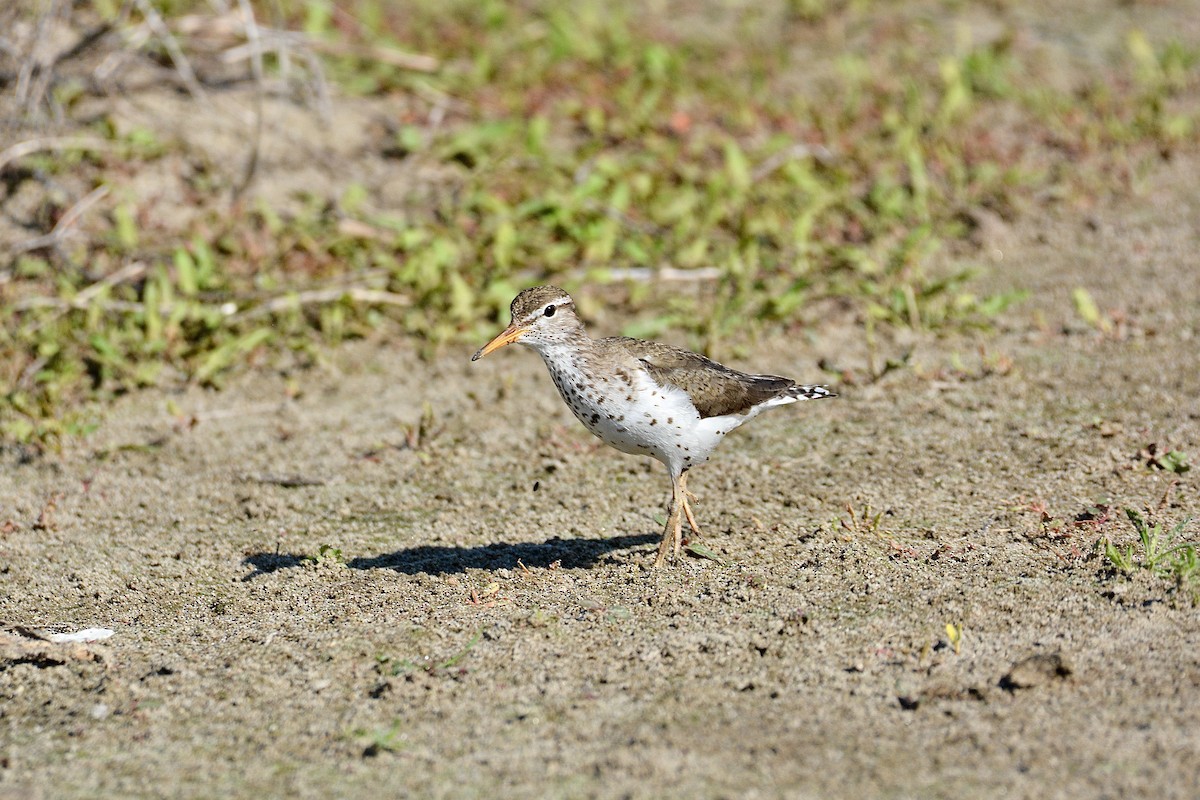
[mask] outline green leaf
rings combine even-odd
[[[244,355],[269,339],[274,333],[271,328],[263,327],[250,332],[238,338],[225,343],[212,351],[195,372],[195,379],[201,383],[210,383],[214,376],[232,366],[240,356]]]
[[[194,296],[198,289],[198,284],[196,264],[190,253],[182,248],[177,248],[174,253],[174,263],[177,283],[181,294],[185,296]]]
[[[113,213],[114,217],[114,234],[117,246],[126,252],[134,250],[138,243],[138,235],[134,207],[128,203],[122,203],[116,207]]]
[[[1187,473],[1191,468],[1185,453],[1173,449],[1158,459],[1158,464],[1163,470],[1178,474]]]
[[[1103,317],[1097,305],[1088,291],[1082,287],[1076,287],[1072,293],[1072,297],[1077,315],[1087,324],[1102,331],[1108,331],[1111,327],[1110,321]]]
[[[732,562],[722,557],[700,542],[690,541],[684,548],[686,551],[698,557],[711,560],[723,566],[730,566]]]
[[[744,190],[749,187],[752,181],[751,169],[745,153],[735,140],[730,139],[724,143],[724,155],[726,171],[733,185],[738,189]]]

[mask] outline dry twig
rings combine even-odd
[[[409,297],[389,292],[359,287],[344,287],[340,288],[315,290],[280,296],[264,303],[236,314],[230,318],[230,322],[240,322],[265,316],[310,304],[332,302],[344,297],[360,303],[380,305],[408,306],[412,303]]]
[[[347,42],[318,40],[309,37],[306,42],[315,49],[328,55],[359,58],[374,61],[407,70],[428,73],[436,72],[440,67],[440,61],[433,56],[408,53],[388,47],[364,45]]]
[[[86,287],[70,299],[51,297],[35,297],[27,298],[15,304],[16,310],[25,310],[35,308],[55,308],[62,311],[87,308],[93,299],[103,291],[116,285],[138,279],[146,272],[147,266],[144,262],[134,261]],[[144,304],[112,301],[106,307],[121,310],[140,311],[144,309]]]
[[[115,147],[111,142],[93,137],[71,137],[41,137],[17,143],[0,152],[0,173],[9,164],[34,153],[57,150],[81,150],[96,151],[111,150]]]
[[[148,0],[134,0],[150,31],[162,41],[181,80],[190,93],[199,100],[207,100],[207,94],[198,80],[185,53],[165,22]]]
[[[252,56],[251,60],[252,72],[255,84],[255,128],[249,156],[242,181],[234,188],[233,197],[236,201],[252,183],[256,173],[260,154],[264,120],[264,93],[263,48],[258,26],[251,7],[248,0],[239,0],[242,19]]]
[[[60,245],[69,235],[75,223],[85,211],[104,197],[109,191],[108,187],[103,185],[94,189],[73,205],[58,221],[50,232],[13,246],[13,254],[17,254],[47,247]]]

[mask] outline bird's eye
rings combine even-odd
[[[556,310],[556,306],[552,304],[546,307],[543,314],[547,317],[551,317],[555,314]]]

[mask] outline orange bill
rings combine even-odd
[[[475,361],[506,345],[510,344],[520,339],[528,329],[511,324],[508,327],[481,348],[472,356],[471,360]]]

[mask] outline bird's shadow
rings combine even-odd
[[[522,565],[531,568],[548,568],[555,564],[564,569],[586,568],[595,564],[608,553],[657,541],[661,537],[651,534],[636,534],[603,539],[562,539],[555,537],[540,543],[497,543],[475,547],[456,547],[421,545],[371,557],[354,557],[345,562],[348,567],[361,570],[388,569],[411,575],[420,574],[441,575],[465,572],[469,569],[493,570],[518,568]],[[274,552],[261,552],[248,555],[242,562],[255,570],[241,579],[246,582],[275,571],[297,567],[314,560],[311,556]]]

